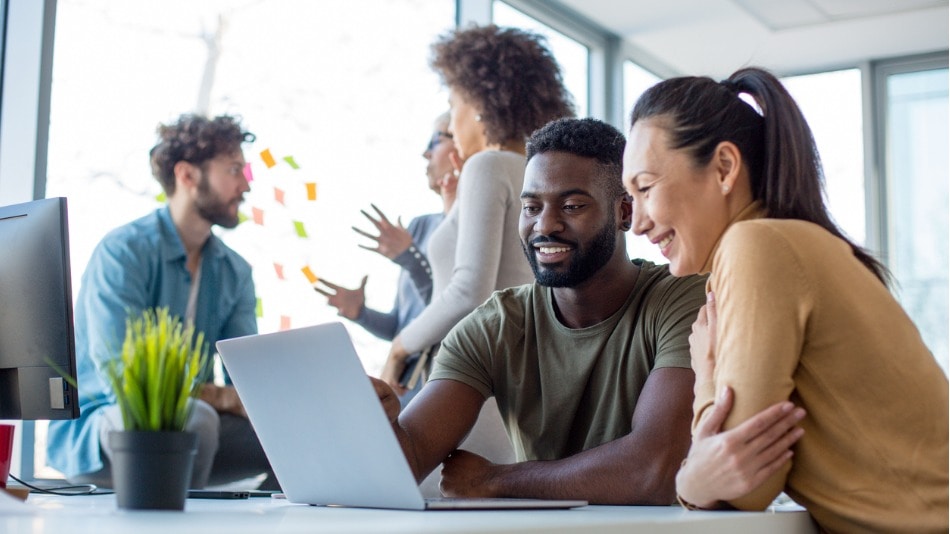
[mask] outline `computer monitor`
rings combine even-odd
[[[50,198],[0,208],[0,419],[35,420],[74,419],[79,416],[77,392],[62,375],[68,375],[75,383],[76,367],[68,236],[67,203],[65,198]]]

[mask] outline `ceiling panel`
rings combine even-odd
[[[780,75],[794,74],[859,65],[865,61],[936,51],[946,51],[950,45],[950,10],[946,1],[922,0],[666,0],[662,2],[651,0],[559,0],[561,4],[619,36],[632,45],[630,50],[640,51],[669,67],[668,72],[687,74],[705,74],[723,78],[739,67],[752,64],[766,67]]]

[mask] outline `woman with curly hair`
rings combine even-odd
[[[532,132],[552,120],[574,114],[571,98],[564,86],[560,69],[541,36],[518,29],[490,25],[455,30],[440,37],[432,46],[431,65],[448,88],[451,113],[450,128],[458,153],[464,164],[459,181],[458,200],[429,240],[429,257],[433,273],[432,301],[418,317],[403,329],[394,341],[381,377],[401,395],[406,391],[398,382],[408,356],[439,343],[456,323],[482,303],[496,290],[532,282],[534,277],[521,248],[518,229],[525,158],[525,142]]]

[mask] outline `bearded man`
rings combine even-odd
[[[675,502],[675,475],[689,447],[694,375],[691,369],[688,337],[699,307],[705,303],[704,276],[672,277],[667,267],[627,258],[625,232],[631,229],[632,205],[620,182],[625,137],[612,126],[594,119],[558,119],[535,132],[528,142],[519,231],[525,253],[537,282],[499,291],[456,325],[444,340],[426,386],[401,413],[394,392],[384,381],[372,380],[418,481],[443,462],[441,489],[446,496],[581,499],[594,504],[671,504]],[[518,461],[502,466],[458,447],[473,426],[483,403],[494,395]]]
[[[173,123],[158,126],[158,142],[150,151],[152,174],[166,193],[167,205],[106,235],[95,249],[83,276],[75,308],[76,352],[81,418],[49,423],[48,463],[62,472],[71,483],[89,483],[112,488],[108,432],[122,429],[122,421],[114,393],[97,370],[107,359],[115,358],[125,336],[126,318],[149,308],[165,307],[201,332],[211,348],[217,340],[257,334],[256,299],[250,264],[212,233],[213,225],[233,229],[238,223],[238,208],[250,187],[244,173],[245,161],[241,144],[253,142],[255,136],[242,128],[238,120],[227,115],[210,118],[187,113]],[[212,373],[207,372],[209,382],[204,384],[185,429],[200,436],[191,485],[192,489],[268,474],[260,488],[276,489],[278,485],[235,391],[226,376],[223,385],[214,385]]]

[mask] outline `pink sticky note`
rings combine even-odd
[[[283,280],[285,279],[283,271],[283,267],[281,264],[275,263],[273,265],[276,273],[279,279]]]
[[[244,165],[243,173],[245,177],[248,182],[252,182],[254,178],[253,179],[253,174],[252,172],[250,163],[249,162]]]
[[[284,195],[285,195],[284,191],[282,189],[275,187],[274,190],[274,194],[275,200],[279,203],[283,205],[285,205]]]
[[[282,315],[280,319],[280,329],[281,331],[288,330],[291,328],[291,317]]]
[[[262,209],[256,207],[252,207],[252,217],[254,222],[259,225],[264,225],[264,213]]]

